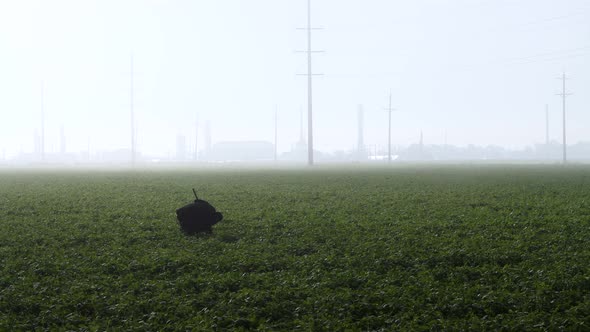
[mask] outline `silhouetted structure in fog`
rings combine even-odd
[[[424,146],[423,135],[423,131],[420,131],[419,148],[421,153],[422,151],[423,153]]]
[[[563,76],[557,79],[563,80],[562,81],[562,92],[556,95],[558,95],[562,97],[563,116],[563,163],[565,164],[567,161],[567,155],[566,148],[567,150],[566,135],[566,97],[573,94],[566,92],[566,82],[567,78],[565,72],[561,75]]]
[[[272,143],[263,141],[238,141],[234,142],[230,141],[228,142],[220,142],[215,144],[212,148],[209,154],[209,160],[214,161],[272,161],[274,158],[274,151],[275,147]]]
[[[391,163],[392,159],[391,142],[391,117],[392,113],[394,110],[392,107],[392,94],[390,90],[388,108],[386,109],[388,113],[388,158],[387,156],[388,163]]]
[[[45,121],[44,100],[44,82],[42,82],[41,87],[41,133],[39,146],[41,159],[43,162],[45,159]]]
[[[314,165],[313,135],[313,122],[312,105],[313,107],[312,98],[312,76],[314,75],[312,71],[312,53],[316,53],[321,51],[312,51],[312,30],[316,29],[318,28],[312,28],[311,21],[311,0],[307,0],[307,27],[302,29],[307,31],[307,49],[305,53],[307,53],[307,75],[306,73],[308,84],[308,137],[307,141],[308,145],[307,149],[308,155],[308,165]]]
[[[134,166],[136,162],[136,138],[135,125],[134,102],[134,72],[133,53],[130,60],[130,119],[131,133],[130,131],[131,137],[131,162]]]

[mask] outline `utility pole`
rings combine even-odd
[[[135,127],[134,104],[134,71],[133,54],[131,54],[130,69],[131,67],[130,76],[130,110],[131,132],[131,161],[133,167],[136,163],[136,138]]]
[[[563,164],[565,165],[567,161],[566,144],[566,97],[572,95],[572,93],[567,93],[566,90],[566,82],[567,78],[565,72],[563,72],[562,77],[560,77],[556,78],[562,80],[562,92],[557,94],[557,95],[562,97],[563,120]]]
[[[389,99],[389,103],[388,108],[386,108],[387,113],[388,111],[388,163],[391,163],[392,159],[391,158],[391,115],[392,113],[395,109],[392,108],[392,93],[390,89]]]
[[[41,85],[41,132],[40,147],[41,157],[42,161],[45,161],[45,123],[44,102],[44,83],[42,80]]]
[[[274,132],[274,158],[275,164],[277,161],[277,153],[278,133],[278,106],[275,105],[274,124],[275,129]]]
[[[312,43],[311,39],[312,35],[312,30],[319,30],[319,28],[312,28],[311,21],[311,0],[307,0],[307,27],[298,30],[307,30],[307,51],[303,51],[307,54],[307,74],[302,74],[308,77],[308,145],[308,165],[311,166],[314,164],[313,153],[313,125],[312,108],[313,104],[312,101],[312,76],[320,75],[322,74],[312,74],[312,53],[320,53],[323,51],[312,51]]]

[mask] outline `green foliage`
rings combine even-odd
[[[308,330],[321,331],[358,330],[590,330],[590,167],[466,166],[362,169],[171,171],[110,172],[0,171],[0,330]],[[191,201],[193,186],[226,217],[214,229],[214,235],[184,236],[175,221],[175,209]]]

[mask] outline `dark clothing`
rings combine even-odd
[[[216,211],[212,205],[203,200],[197,199],[194,202],[176,210],[177,218],[182,229],[186,234],[193,234],[201,232],[205,232],[212,233],[212,226],[221,221],[223,217],[221,213]]]

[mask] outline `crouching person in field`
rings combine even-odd
[[[199,233],[212,233],[212,226],[221,221],[223,217],[221,213],[216,211],[216,209],[208,202],[198,198],[195,190],[193,189],[196,198],[194,202],[176,210],[177,218],[182,231],[189,235],[193,235]]]

